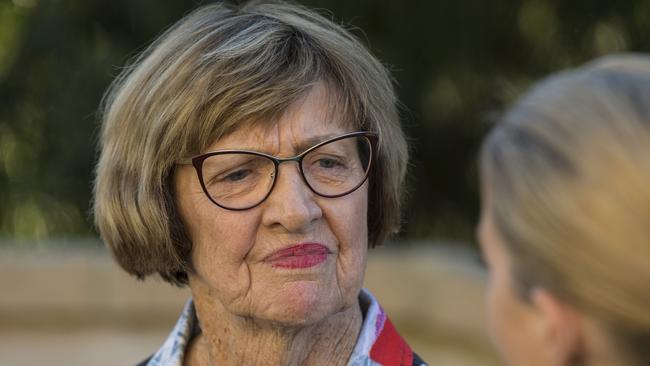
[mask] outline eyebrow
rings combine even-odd
[[[347,132],[340,132],[338,133],[333,133],[321,135],[314,136],[300,142],[295,145],[295,148],[293,153],[297,155],[314,146],[320,143],[328,140],[342,135]],[[244,150],[261,152],[267,154],[274,155],[265,149],[254,148],[249,146],[242,148],[238,148],[235,150]],[[229,150],[234,150],[232,149],[226,149]]]
[[[312,147],[320,143],[344,134],[345,133],[336,133],[332,134],[329,134],[316,136],[309,138],[304,141],[297,144],[295,153],[299,154]]]

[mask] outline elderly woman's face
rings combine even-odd
[[[203,192],[194,170],[189,165],[178,169],[175,178],[176,199],[180,213],[193,244],[192,259],[196,273],[189,276],[194,295],[207,297],[199,300],[217,303],[232,314],[286,324],[309,324],[356,304],[365,269],[367,249],[367,182],[354,192],[340,198],[326,198],[316,195],[305,185],[296,163],[281,164],[273,191],[263,203],[251,209],[240,211],[231,211],[213,204]],[[339,121],[332,121],[325,88],[317,86],[306,98],[298,102],[283,115],[276,124],[260,125],[238,130],[209,146],[209,151],[228,149],[250,149],[281,157],[294,156],[302,152],[307,141],[324,140],[331,136],[351,132]],[[209,291],[194,291],[198,286]]]

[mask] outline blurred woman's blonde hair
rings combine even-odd
[[[634,363],[645,364],[650,356],[650,57],[635,54],[605,56],[583,67],[549,77],[517,102],[490,134],[482,148],[481,163],[484,193],[489,195],[495,224],[511,258],[511,268],[519,295],[525,299],[530,288],[540,286],[596,319]]]
[[[332,122],[342,123],[354,130],[368,130],[379,134],[378,156],[369,177],[368,239],[370,247],[380,243],[399,228],[401,197],[408,153],[404,135],[400,127],[396,98],[390,76],[384,66],[349,32],[320,14],[295,4],[257,1],[239,5],[222,2],[202,7],[188,15],[160,36],[119,75],[106,93],[101,110],[102,127],[94,193],[94,219],[102,238],[119,264],[128,272],[142,278],[157,273],[165,280],[178,285],[186,284],[192,267],[189,258],[191,243],[185,232],[174,202],[172,178],[177,162],[199,154],[215,141],[236,129],[245,128],[253,123],[271,123],[318,84],[325,84],[332,108]]]

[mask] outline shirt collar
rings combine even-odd
[[[359,295],[360,304],[364,314],[364,318],[361,331],[347,366],[382,366],[370,358],[370,354],[374,344],[382,330],[386,321],[386,315],[374,296],[367,289],[362,289]],[[185,353],[190,340],[194,334],[193,329],[198,329],[198,322],[194,305],[191,298],[186,303],[180,316],[173,329],[161,347],[152,357],[147,364],[147,366],[182,366]]]

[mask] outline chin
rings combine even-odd
[[[342,304],[338,296],[333,296],[329,293],[324,293],[318,284],[310,281],[305,281],[292,284],[288,286],[284,286],[283,289],[273,296],[267,309],[268,311],[265,317],[270,321],[290,327],[297,326],[306,326],[317,323],[342,310]]]

